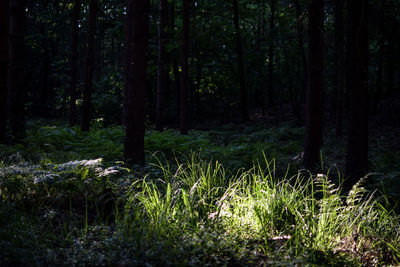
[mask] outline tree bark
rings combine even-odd
[[[243,121],[247,121],[248,119],[247,92],[245,76],[242,45],[241,38],[239,20],[238,0],[233,0],[234,22],[235,33],[236,45],[236,51],[238,58],[238,70],[239,74],[240,94],[240,99],[241,119]]]
[[[183,0],[183,6],[182,39],[181,66],[182,70],[181,76],[180,107],[180,133],[185,135],[188,134],[188,118],[189,114],[188,105],[189,78],[188,62],[189,46],[189,0]]]
[[[89,18],[87,48],[86,76],[83,95],[82,116],[81,131],[89,131],[90,127],[91,113],[91,99],[93,88],[93,72],[94,66],[95,44],[96,25],[97,11],[97,0],[90,0],[89,5]]]
[[[0,143],[5,141],[6,135],[6,112],[7,94],[7,90],[8,84],[7,86],[8,58],[8,50],[9,28],[9,0],[5,1],[0,1],[0,10],[1,14],[0,17],[0,48]]]
[[[304,47],[304,27],[303,16],[304,14],[301,6],[299,0],[294,0],[294,4],[296,11],[296,15],[297,37],[297,44],[299,53],[301,56],[301,66],[299,66],[303,76],[301,88],[295,103],[294,112],[300,121],[304,121],[303,114],[303,105],[306,93],[307,87],[307,60],[306,53]]]
[[[24,91],[25,83],[24,85],[25,77],[24,63],[25,27],[25,0],[12,0],[10,3],[10,25],[9,62],[8,82],[9,104],[9,117],[12,134],[17,140],[25,137],[25,128]]]
[[[346,169],[346,175],[348,178],[345,182],[345,187],[350,188],[360,178],[367,173],[368,169],[368,23],[367,19],[368,15],[368,1],[362,0],[352,0],[347,2],[347,6],[349,19],[348,34],[348,77],[349,113],[349,120],[347,146]]]
[[[274,51],[275,47],[274,43],[275,37],[275,16],[276,0],[271,0],[270,5],[270,23],[269,27],[270,31],[270,36],[268,54],[269,61],[268,64],[268,75],[269,79],[268,86],[268,105],[269,107],[274,106],[275,102],[274,93]]]
[[[394,85],[394,73],[395,45],[395,39],[397,35],[395,22],[392,20],[395,20],[394,15],[393,15],[389,17],[390,21],[388,24],[389,31],[387,35],[387,54],[386,52],[387,60],[387,93],[390,97],[393,93]],[[393,8],[395,7],[390,7]]]
[[[320,157],[320,149],[322,142],[321,108],[321,95],[323,88],[322,76],[323,74],[323,31],[324,9],[324,5],[323,0],[311,0],[309,3],[309,33],[308,78],[307,94],[306,115],[306,135],[304,153],[304,166],[309,169],[313,168],[319,161]]]
[[[173,67],[175,90],[174,94],[176,98],[177,107],[176,105],[177,122],[178,120],[179,122],[180,114],[180,100],[181,82],[179,70],[178,65],[178,61],[176,57],[173,57],[172,63]],[[170,33],[172,36],[175,31],[175,0],[172,0],[171,4],[170,13],[171,32]]]
[[[70,113],[69,122],[70,126],[74,126],[77,122],[77,109],[76,105],[77,93],[77,76],[78,54],[79,30],[79,19],[80,7],[81,3],[80,0],[75,0],[74,4],[73,13],[73,27],[72,40],[72,44],[71,51],[72,49],[71,60],[71,68],[70,91]]]
[[[381,1],[381,7],[379,21],[379,29],[380,35],[378,44],[379,46],[378,59],[377,78],[376,85],[376,89],[373,100],[373,105],[372,110],[375,115],[378,112],[379,104],[382,95],[383,87],[383,67],[385,51],[385,31],[386,33],[385,24],[385,4],[386,0],[385,1]]]
[[[343,99],[345,87],[345,65],[344,42],[344,31],[343,12],[345,0],[336,0],[335,3],[334,17],[335,37],[335,48],[334,56],[335,54],[334,63],[335,68],[334,73],[334,106],[333,110],[335,118],[335,126],[336,136],[341,136],[342,134],[343,108],[344,110]]]
[[[259,56],[258,65],[259,70],[258,73],[257,77],[258,81],[256,85],[255,96],[255,103],[257,108],[261,109],[262,113],[264,113],[265,104],[264,101],[265,96],[264,93],[264,72],[265,74],[264,64],[265,60],[264,55],[264,48],[263,44],[265,31],[264,23],[265,25],[265,12],[266,6],[264,1],[262,5],[262,10],[259,15],[257,23],[257,33],[256,46],[261,56]]]
[[[145,164],[144,144],[145,124],[145,106],[147,57],[146,56],[148,43],[149,29],[149,0],[140,1],[126,0],[127,19],[126,42],[125,91],[124,99],[126,98],[124,110],[125,110],[125,122],[126,130],[124,144],[124,158],[128,163]]]
[[[159,14],[158,37],[158,61],[157,84],[157,100],[156,123],[156,129],[161,131],[164,125],[165,114],[165,110],[166,94],[168,90],[168,80],[169,76],[168,65],[168,55],[166,50],[166,46],[168,41],[168,33],[167,29],[168,21],[168,0],[159,0]]]

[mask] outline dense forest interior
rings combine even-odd
[[[69,0],[0,0],[0,266],[271,266],[280,265],[375,266],[400,264],[400,0]]]

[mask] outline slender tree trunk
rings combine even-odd
[[[268,87],[268,105],[269,107],[274,106],[275,102],[274,91],[274,51],[275,47],[274,43],[275,37],[275,16],[276,0],[271,0],[270,5],[270,26],[269,24],[270,32],[270,40],[268,52],[268,56],[269,60],[268,65],[268,74],[269,80]]]
[[[188,62],[189,46],[189,0],[183,0],[183,16],[182,41],[181,64],[182,68],[181,79],[180,106],[180,134],[188,134],[188,118],[189,114],[188,105],[189,78]]]
[[[94,66],[95,44],[96,25],[97,11],[97,0],[90,0],[89,5],[89,17],[87,49],[86,75],[83,95],[82,116],[81,131],[89,131],[90,127],[91,113],[91,99],[93,88],[93,72]]]
[[[78,54],[79,30],[79,19],[80,7],[81,3],[80,0],[75,0],[74,4],[73,13],[73,25],[72,42],[71,67],[70,91],[70,114],[69,120],[70,126],[74,126],[77,122],[77,109],[76,105],[77,93],[77,76]]]
[[[376,88],[375,95],[373,99],[373,113],[377,113],[379,105],[379,102],[382,95],[383,87],[383,67],[385,51],[385,4],[386,0],[381,2],[381,7],[379,21],[379,28],[380,36],[378,44],[379,45],[378,62],[377,75]]]
[[[126,98],[124,110],[125,110],[125,122],[126,130],[124,144],[124,157],[126,161],[130,163],[141,164],[145,163],[144,145],[145,123],[145,107],[146,87],[147,53],[149,30],[149,0],[140,1],[126,0],[127,19],[126,42],[125,91],[124,99]]]
[[[262,6],[262,10],[259,15],[257,23],[257,33],[256,46],[261,56],[259,58],[259,66],[258,78],[257,76],[258,81],[256,85],[256,89],[255,98],[256,107],[261,109],[262,113],[264,113],[264,105],[265,107],[264,99],[265,95],[264,94],[264,61],[265,63],[264,54],[264,49],[263,45],[264,37],[265,31],[264,33],[265,13],[265,2],[263,2]]]
[[[346,175],[348,178],[345,182],[345,187],[350,188],[360,178],[367,173],[368,169],[368,20],[368,1],[362,0],[347,1],[347,6],[349,19],[348,46],[348,57],[349,71],[348,76],[349,114],[346,167]]]
[[[343,108],[344,110],[343,99],[345,87],[345,66],[344,43],[344,31],[343,12],[345,0],[336,0],[335,3],[334,19],[335,31],[335,56],[334,63],[335,67],[334,88],[334,106],[333,110],[335,118],[335,127],[337,136],[341,136],[342,134]]]
[[[156,123],[156,130],[162,130],[164,124],[165,114],[165,110],[166,94],[168,90],[168,81],[169,76],[168,63],[168,55],[166,50],[166,46],[168,41],[168,32],[167,28],[168,22],[168,0],[159,0],[159,14],[158,37],[158,61],[157,84],[157,100]]]
[[[237,0],[233,0],[234,22],[235,31],[236,47],[236,51],[238,58],[238,70],[239,74],[240,94],[241,117],[242,122],[243,121],[247,121],[248,119],[247,92],[244,65],[243,54],[241,38],[239,22],[239,17],[238,2]]]
[[[25,22],[25,0],[12,0],[10,3],[10,25],[9,62],[8,82],[9,96],[9,115],[11,130],[13,135],[17,140],[25,137],[24,96],[24,90],[25,72],[24,68]]]
[[[6,111],[7,95],[7,91],[8,59],[9,20],[9,5],[10,1],[4,1],[4,0],[0,2],[0,13],[1,11],[0,20],[0,80],[0,143],[5,141],[6,133]]]
[[[398,39],[398,25],[396,21],[397,19],[396,9],[396,5],[394,0],[381,0],[387,3],[388,14],[387,15],[386,35],[387,47],[386,56],[387,64],[386,68],[387,78],[387,93],[390,97],[394,91],[394,75],[396,59],[396,55],[395,44]]]
[[[295,0],[294,3],[296,11],[296,15],[297,37],[297,44],[299,53],[301,56],[301,66],[299,67],[303,75],[302,85],[295,104],[295,115],[298,116],[301,121],[303,121],[303,114],[302,116],[303,105],[305,97],[307,85],[307,62],[306,53],[304,47],[304,24],[303,15],[304,13],[300,4],[299,0]]]
[[[178,63],[176,57],[173,57],[172,63],[173,65],[174,82],[175,86],[175,93],[174,95],[176,96],[177,110],[176,108],[178,120],[179,122],[180,114],[180,101],[181,81],[179,72]],[[172,0],[171,5],[170,13],[171,13],[170,18],[171,28],[170,26],[171,31],[170,33],[173,37],[173,35],[175,31],[175,0]]]
[[[391,96],[394,90],[394,61],[395,49],[394,51],[395,46],[394,44],[395,40],[394,39],[396,35],[396,31],[392,28],[395,27],[393,22],[391,22],[390,31],[392,31],[388,34],[387,43],[388,41],[387,50],[387,92],[389,96]]]
[[[320,149],[322,142],[321,108],[321,95],[323,88],[322,78],[323,72],[323,31],[324,9],[324,5],[323,0],[311,0],[309,3],[309,45],[308,84],[307,93],[306,116],[306,135],[304,153],[304,166],[309,169],[313,168],[319,161],[320,157]]]
[[[132,87],[129,72],[129,68],[132,60],[130,57],[133,55],[129,55],[133,50],[132,41],[133,43],[133,26],[134,26],[133,22],[134,18],[132,17],[134,12],[133,8],[134,4],[134,1],[130,1],[126,0],[126,7],[127,13],[126,13],[125,36],[125,49],[124,54],[125,56],[124,83],[122,117],[122,122],[125,127],[128,120],[127,115],[128,117],[128,112],[129,88]],[[129,49],[130,45],[132,47]],[[128,13],[129,10],[129,15]]]

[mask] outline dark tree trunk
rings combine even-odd
[[[10,3],[10,25],[9,62],[8,82],[9,104],[9,117],[12,134],[17,140],[25,137],[24,98],[24,83],[25,79],[24,60],[24,47],[25,43],[24,39],[25,35],[25,0],[12,0]]]
[[[387,44],[386,58],[387,64],[386,68],[387,80],[387,93],[390,97],[394,91],[394,75],[396,59],[396,49],[395,51],[396,42],[398,39],[398,25],[396,21],[397,20],[396,7],[395,1],[391,0],[381,0],[387,3],[387,10],[388,8],[387,17],[387,23],[385,32]]]
[[[346,175],[348,178],[345,182],[345,187],[348,188],[354,184],[360,178],[367,173],[368,169],[368,24],[367,20],[368,16],[368,1],[362,0],[352,0],[347,2],[348,15],[349,19],[348,34],[348,78],[349,114],[346,167]]]
[[[145,0],[141,1],[127,0],[126,5],[127,14],[126,45],[125,87],[124,103],[127,107],[124,107],[125,113],[125,121],[126,131],[124,143],[124,157],[126,161],[130,163],[141,164],[145,164],[144,145],[145,123],[145,106],[147,57],[146,56],[148,43],[149,29],[149,1]]]
[[[7,90],[8,84],[7,86],[8,64],[8,47],[9,25],[9,1],[4,1],[4,0],[0,2],[0,13],[1,11],[0,20],[0,80],[0,143],[5,141],[6,133],[6,112],[7,94]]]
[[[335,128],[337,137],[342,135],[343,108],[344,110],[343,99],[345,87],[345,65],[344,42],[344,31],[343,12],[345,0],[336,0],[335,3],[334,19],[335,31],[335,52],[334,64],[335,68],[334,73],[334,95],[333,112],[335,119]]]
[[[86,75],[83,95],[82,116],[81,131],[89,131],[90,127],[91,113],[91,99],[93,88],[93,72],[94,66],[95,44],[96,25],[97,9],[97,0],[90,0],[89,5],[89,16],[87,50]]]
[[[157,84],[157,99],[156,122],[156,129],[161,131],[164,125],[165,113],[165,108],[166,96],[168,89],[169,74],[168,65],[168,55],[166,50],[166,46],[168,41],[168,33],[167,29],[168,21],[168,0],[159,0],[159,14],[158,37],[158,61]]]
[[[179,73],[178,63],[176,57],[173,57],[172,63],[173,65],[174,82],[175,86],[175,92],[174,94],[176,98],[177,107],[176,112],[178,118],[177,121],[179,121],[180,115],[180,93],[181,89],[180,84],[181,86],[181,81]],[[175,2],[176,1],[172,0],[171,5],[171,10],[170,8],[171,13],[170,17],[171,27],[170,26],[171,31],[170,33],[172,36],[175,30]]]
[[[294,3],[296,11],[296,15],[297,37],[297,44],[299,53],[301,56],[301,64],[300,68],[303,75],[303,78],[301,88],[296,101],[294,109],[295,114],[299,119],[299,120],[303,121],[302,109],[305,97],[307,85],[307,60],[305,51],[304,46],[304,19],[303,17],[304,13],[300,4],[299,0],[295,0]]]
[[[321,95],[323,88],[322,80],[323,70],[323,30],[324,8],[323,0],[311,0],[309,3],[309,49],[308,72],[307,100],[306,109],[306,133],[304,153],[304,166],[309,169],[313,168],[319,161],[320,157],[320,149],[322,142],[321,109]]]
[[[241,38],[239,20],[238,0],[233,0],[234,22],[235,31],[236,47],[236,51],[238,58],[238,70],[239,74],[240,94],[240,99],[241,119],[243,121],[247,121],[248,119],[247,92],[245,76],[242,45]]]
[[[81,3],[80,0],[75,0],[74,4],[73,13],[73,27],[72,40],[72,44],[71,51],[72,49],[71,60],[71,68],[70,91],[70,114],[69,120],[70,126],[74,126],[77,122],[77,109],[76,105],[77,93],[77,76],[78,54],[79,30],[79,19],[80,7]]]
[[[130,77],[128,74],[128,70],[131,63],[130,63],[132,55],[127,54],[132,51],[133,51],[133,47],[131,43],[133,42],[133,26],[134,26],[133,22],[134,18],[132,17],[134,11],[133,9],[134,1],[130,1],[126,0],[126,7],[127,11],[126,15],[125,34],[125,50],[123,54],[125,55],[124,84],[123,99],[122,118],[122,122],[125,127],[127,122],[128,108],[128,100],[129,100],[128,96],[129,94],[128,89],[130,88],[128,85]],[[130,9],[130,13],[128,15],[128,8]],[[131,50],[129,50],[129,46],[132,46]]]
[[[387,35],[387,92],[389,96],[391,96],[394,90],[394,66],[395,44],[394,46],[395,41],[394,39],[396,35],[396,31],[394,28],[395,26],[393,21],[391,21],[390,24],[389,32]],[[389,19],[394,20],[394,17]]]
[[[255,100],[256,107],[261,109],[262,113],[264,113],[265,104],[264,101],[265,96],[264,91],[264,71],[265,73],[264,64],[265,60],[264,55],[264,48],[263,44],[265,31],[265,8],[266,10],[265,2],[263,2],[262,6],[262,10],[258,18],[257,29],[257,33],[256,46],[259,54],[258,69],[259,67],[258,75],[257,77],[258,81],[256,85]]]
[[[275,45],[274,47],[275,33],[275,16],[276,0],[271,0],[270,5],[270,26],[269,24],[270,36],[268,54],[269,61],[268,64],[268,76],[269,80],[268,85],[268,106],[270,107],[274,105],[275,104],[274,89],[274,53]]]
[[[189,47],[189,0],[183,0],[183,17],[182,40],[181,63],[182,71],[181,75],[180,108],[180,134],[188,134],[188,118],[189,114],[188,103],[189,79],[188,61]]]
[[[377,77],[375,94],[373,100],[373,108],[372,106],[373,113],[377,113],[379,107],[379,103],[382,95],[383,83],[383,67],[385,51],[385,4],[386,0],[381,2],[381,7],[379,21],[379,28],[380,36],[378,44],[379,45],[378,60]]]

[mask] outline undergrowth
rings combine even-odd
[[[147,166],[125,166],[121,160],[123,133],[121,128],[97,129],[85,134],[76,128],[42,126],[37,123],[31,127],[25,145],[1,146],[0,181],[0,265],[120,265],[125,266],[186,265],[195,266],[321,264],[326,265],[367,265],[400,264],[400,218],[389,206],[390,200],[384,193],[367,188],[369,177],[361,179],[348,194],[343,194],[332,170],[328,169],[316,175],[303,170],[297,171],[297,162],[288,167],[283,164],[298,152],[302,129],[292,129],[285,125],[278,129],[236,132],[231,127],[209,132],[194,131],[188,136],[181,136],[175,131],[169,130],[162,133],[150,131],[146,136]]]

